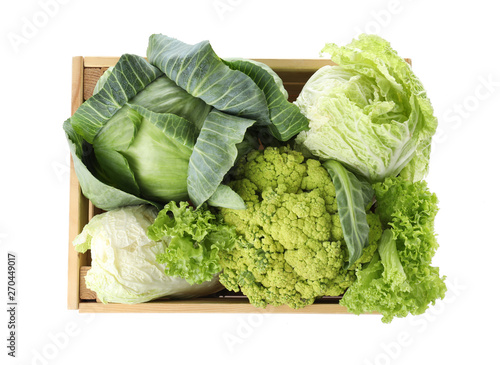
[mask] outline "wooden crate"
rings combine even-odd
[[[85,284],[85,275],[90,268],[91,262],[90,251],[83,254],[77,253],[74,249],[72,243],[74,239],[93,216],[102,212],[83,196],[74,169],[73,162],[71,162],[70,181],[70,207],[68,263],[68,309],[77,310],[83,313],[91,312],[122,313],[126,312],[217,313],[347,313],[346,308],[338,304],[340,297],[327,297],[317,300],[314,304],[299,310],[292,309],[287,306],[271,307],[264,309],[253,307],[244,296],[226,291],[207,297],[188,300],[156,300],[151,302],[138,304],[102,304],[96,298],[96,294],[87,288]],[[92,95],[96,82],[107,68],[116,64],[118,57],[84,57],[78,56],[73,58],[72,77],[72,115],[80,105]],[[289,93],[289,101],[295,101],[305,83],[316,70],[325,65],[333,64],[330,60],[318,59],[258,59],[269,66],[282,78],[285,87]]]

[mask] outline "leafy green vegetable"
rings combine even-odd
[[[109,210],[128,205],[152,204],[159,208],[161,208],[154,202],[142,199],[99,180],[88,166],[95,164],[90,161],[94,156],[92,152],[92,147],[83,140],[83,138],[74,131],[68,118],[64,123],[63,127],[65,131],[76,173],[78,177],[78,181],[82,191],[87,198],[92,201],[94,205],[103,209]]]
[[[305,128],[307,121],[300,113],[297,107],[287,101],[280,78],[266,66],[256,62],[241,60],[226,63],[217,56],[207,41],[192,46],[162,35],[151,35],[147,55],[152,65],[142,57],[124,54],[115,66],[108,69],[97,83],[93,96],[80,106],[64,128],[75,147],[73,158],[79,160],[75,165],[78,178],[85,181],[82,185],[82,191],[97,207],[108,210],[121,206],[149,202],[159,207],[170,201],[191,200],[197,207],[207,201],[215,206],[243,209],[245,203],[230,188],[222,186],[225,177],[238,158],[250,150],[258,147],[263,131],[253,125],[266,126],[265,131],[275,131],[276,138],[288,139]],[[86,155],[79,154],[85,148]],[[237,67],[249,73],[240,72]]]
[[[410,313],[416,315],[425,312],[430,303],[434,303],[439,298],[444,298],[446,287],[443,277],[439,277],[439,268],[431,266],[432,258],[438,246],[434,232],[434,219],[438,209],[436,196],[429,191],[424,181],[412,183],[400,177],[387,179],[383,182],[374,185],[378,205],[376,211],[379,215],[385,230],[378,248],[378,252],[367,267],[357,272],[357,279],[345,294],[341,302],[349,311],[357,314],[374,311],[383,314],[382,322],[389,322],[395,317],[403,317]]]
[[[283,86],[282,81],[279,77],[271,68],[264,64],[256,61],[243,59],[227,59],[223,61],[232,69],[236,69],[251,77],[262,90],[264,92],[268,106],[270,119],[272,124],[269,127],[270,131],[274,137],[281,141],[287,141],[298,133],[306,129],[308,125],[308,121],[297,106],[288,102],[288,94]]]
[[[221,271],[220,255],[224,252],[231,249],[234,245],[236,236],[234,228],[224,224],[220,216],[215,215],[203,206],[195,210],[186,202],[182,202],[178,205],[174,202],[169,202],[159,213],[153,224],[148,229],[148,238],[157,241],[161,240],[167,244],[164,251],[157,254],[157,258],[160,263],[165,264],[165,275],[182,277],[192,284],[205,282]]]
[[[196,206],[200,205],[206,201],[216,192],[217,188],[221,183],[225,175],[234,164],[238,154],[237,144],[243,141],[245,135],[248,128],[253,125],[255,121],[228,115],[214,109],[207,117],[204,123],[189,162],[187,185],[189,196],[192,201]],[[228,203],[220,202],[227,207],[236,208],[236,205]]]
[[[300,133],[296,142],[321,159],[335,159],[350,169],[368,178],[373,182],[381,181],[386,177],[401,174],[410,181],[420,181],[427,173],[431,139],[437,128],[437,120],[433,114],[433,109],[422,85],[409,66],[390,46],[388,42],[375,35],[361,35],[358,40],[353,40],[347,47],[339,47],[334,44],[327,44],[322,51],[328,53],[338,66],[326,66],[317,71],[307,82],[298,98],[296,103],[309,121],[309,130]]]
[[[187,171],[190,157],[194,146],[195,136],[199,133],[198,126],[202,125],[211,108],[202,101],[191,96],[164,76],[160,76],[161,72],[139,56],[123,55],[95,94],[79,108],[66,124],[65,129],[73,143],[86,146],[86,157],[73,153],[74,160],[84,159],[75,163],[75,169],[85,195],[99,208],[110,210],[121,206],[148,202],[162,206],[165,201],[187,199]]]
[[[104,181],[116,184],[121,189],[154,201],[183,200],[188,198],[187,185],[187,176],[189,160],[193,150],[195,137],[195,125],[186,119],[170,113],[156,113],[136,105],[130,105],[127,119],[108,122],[95,139],[93,145],[96,158],[103,171],[98,174]],[[136,183],[134,190],[125,185],[127,180]]]
[[[102,88],[106,82],[108,78],[111,74],[112,70],[113,70],[114,66],[110,66],[101,76],[97,81],[93,91],[93,95],[97,94]]]
[[[316,298],[325,295],[341,295],[354,280],[356,272],[344,268],[348,255],[337,208],[337,202],[334,185],[328,173],[318,160],[311,159],[305,160],[302,154],[284,147],[280,148],[268,147],[261,151],[253,151],[237,165],[234,178],[229,184],[244,200],[247,206],[246,210],[221,209],[225,222],[235,227],[239,237],[236,246],[222,255],[223,272],[220,276],[221,283],[230,290],[243,292],[254,306],[263,307],[270,305],[277,306],[285,304],[293,308],[300,308],[313,303]],[[357,268],[362,262],[369,262],[376,249],[376,243],[382,232],[380,221],[376,215],[370,213],[367,218],[371,227],[368,246],[352,269]]]
[[[94,139],[104,125],[130,100],[161,75],[161,72],[142,58],[134,55],[124,54],[108,76],[106,81],[98,93],[94,95],[78,108],[71,119],[71,123],[74,130],[84,138],[87,142],[92,143]]]
[[[221,183],[217,188],[213,195],[209,198],[207,202],[210,206],[217,207],[222,207],[234,209],[246,209],[245,203],[241,197],[228,186]]]
[[[322,164],[331,176],[335,187],[340,220],[344,236],[349,252],[349,259],[348,266],[350,266],[359,259],[362,254],[362,250],[368,245],[369,229],[366,216],[366,206],[372,200],[374,192],[370,185],[357,179],[355,175],[345,169],[339,162],[332,160],[328,160]]]
[[[151,202],[162,204],[170,200],[188,200],[188,167],[190,163],[195,167],[202,168],[203,161],[197,152],[191,159],[196,137],[210,126],[215,133],[215,144],[224,148],[217,151],[203,151],[203,157],[218,161],[225,170],[210,169],[204,168],[204,172],[211,171],[213,176],[195,176],[201,179],[208,194],[203,201],[195,200],[200,204],[213,194],[224,175],[234,163],[235,155],[231,161],[224,161],[230,151],[236,150],[235,146],[223,140],[233,140],[237,143],[244,139],[246,127],[241,132],[238,140],[234,140],[234,130],[253,124],[253,122],[232,116],[217,119],[218,125],[207,115],[221,115],[220,111],[209,114],[211,108],[200,99],[191,96],[164,75],[152,81],[151,75],[141,75],[140,70],[157,70],[139,57],[126,54],[106,76],[104,82],[96,88],[97,93],[79,108],[70,120],[73,137],[80,135],[86,136],[93,145],[85,162],[76,164],[80,180],[92,180],[90,184],[82,184],[83,193],[99,207],[108,210],[124,205]],[[130,77],[126,72],[132,73],[133,79],[151,83],[141,91],[132,82],[128,84]],[[113,113],[106,115],[98,112],[104,103],[113,104]],[[191,177],[192,191],[196,192],[201,183]],[[114,194],[105,199],[99,198],[103,189]],[[123,91],[129,89],[139,90],[138,95]],[[213,185],[206,185],[205,178],[212,179]],[[135,70],[131,63],[142,65]],[[232,202],[218,202],[227,206]],[[76,143],[85,144],[81,139]],[[223,133],[231,133],[227,138]],[[206,120],[208,126],[203,129]],[[75,129],[82,132],[76,134]],[[121,198],[115,199],[115,194]]]
[[[156,242],[149,239],[146,234],[147,227],[154,222],[157,212],[152,206],[140,205],[117,209],[94,216],[75,239],[73,244],[78,252],[84,252],[91,249],[92,265],[85,278],[87,287],[95,292],[100,300],[104,303],[110,302],[131,304],[144,302],[167,296],[173,298],[189,298],[211,294],[222,289],[217,276],[209,277],[207,281],[201,284],[192,285],[182,278],[165,276],[165,265],[156,261],[156,256],[165,250],[165,243],[161,241]]]
[[[230,69],[215,53],[207,40],[194,45],[189,45],[178,40],[161,34],[154,34],[150,36],[147,52],[148,60],[162,71],[172,80],[190,94],[203,100],[208,104],[225,113],[250,119],[255,120],[264,125],[270,124],[268,108],[264,94],[251,78],[239,71]]]
[[[410,287],[406,280],[407,278],[399,257],[396,244],[396,240],[391,229],[386,229],[383,233],[378,248],[378,252],[384,268],[382,275],[385,281],[389,283],[391,290],[399,290],[403,292],[409,292]]]

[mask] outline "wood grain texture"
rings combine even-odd
[[[125,304],[82,302],[79,309],[80,313],[180,313],[292,313],[303,314],[307,313],[324,314],[349,314],[346,308],[338,304],[320,303],[316,303],[301,309],[292,309],[286,306],[262,308],[257,308],[248,303],[246,299],[209,299],[174,300],[168,301],[154,301],[146,303],[134,304]]]
[[[72,243],[75,237],[80,233],[84,226],[88,221],[88,200],[82,195],[80,186],[74,169],[73,160],[70,161],[70,185],[69,214],[70,218],[69,223],[68,268],[68,292],[67,303],[68,309],[78,309],[80,300],[79,296],[80,268],[86,260],[86,255],[79,254],[74,249]],[[71,112],[73,114],[83,101],[83,57],[74,57],[72,71],[72,97]]]
[[[85,68],[90,67],[110,67],[116,65],[120,57],[109,57],[93,56],[89,56],[84,58],[84,66]]]
[[[329,59],[323,58],[319,59],[254,59],[257,61],[265,63],[277,72],[287,71],[312,72],[325,65],[332,64],[334,63]],[[90,56],[84,58],[84,67],[107,67],[114,66],[118,61],[120,57],[102,57],[96,56],[94,57]],[[411,59],[407,58],[403,58],[411,65]]]
[[[82,266],[80,269],[80,282],[79,287],[80,293],[79,293],[81,301],[82,300],[97,300],[97,296],[95,292],[91,290],[86,286],[85,277],[87,273],[91,268],[91,266]]]
[[[79,56],[75,56],[72,60],[72,86],[71,91],[72,89],[71,110],[71,115],[73,115],[78,107],[82,104],[83,100],[83,84],[84,64],[83,66],[84,61],[83,57]]]
[[[83,99],[86,100],[90,98],[93,94],[94,89],[97,82],[107,68],[108,67],[95,67],[91,68],[85,67],[83,77],[84,78],[83,87]]]

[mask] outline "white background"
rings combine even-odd
[[[327,364],[440,364],[491,363],[492,358],[498,359],[499,295],[498,259],[500,255],[498,232],[500,199],[498,194],[500,73],[499,18],[493,1],[313,1],[308,2],[236,0],[168,1],[23,0],[2,2],[0,9],[0,105],[1,109],[0,150],[0,363],[19,364],[191,363],[301,363],[317,361]],[[376,33],[388,39],[401,56],[412,58],[414,70],[425,86],[440,123],[433,150],[428,183],[441,200],[436,226],[441,246],[433,261],[447,277],[449,290],[446,298],[421,317],[394,320],[390,325],[382,324],[379,316],[330,315],[156,314],[81,315],[66,309],[68,231],[69,155],[61,125],[70,114],[71,56],[118,56],[125,52],[145,55],[149,34],[163,33],[190,43],[208,39],[221,57],[276,58],[316,58],[325,43],[346,44],[360,32]],[[7,250],[18,254],[18,357],[14,360],[7,357],[6,272]]]

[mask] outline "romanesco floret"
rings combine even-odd
[[[275,306],[286,304],[292,308],[300,308],[313,303],[317,297],[341,295],[355,280],[355,268],[371,260],[382,231],[377,214],[368,214],[370,229],[369,244],[356,264],[348,270],[344,269],[348,254],[339,219],[334,185],[329,174],[316,159],[304,159],[302,154],[285,147],[269,147],[263,150],[250,152],[237,166],[233,180],[228,184],[245,200],[247,210],[220,209],[225,221],[236,227],[239,239],[234,249],[223,254],[222,261],[223,271],[220,276],[221,283],[230,290],[243,292],[254,306],[263,307],[269,304]]]

